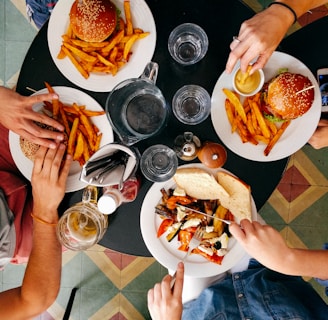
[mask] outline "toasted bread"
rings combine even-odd
[[[223,197],[229,197],[228,193],[217,181],[214,176],[202,169],[198,168],[178,168],[173,178],[178,186],[186,192],[190,196],[202,200],[212,200],[219,199]]]
[[[229,193],[229,197],[220,199],[222,205],[231,211],[233,215],[239,219],[239,220],[246,219],[252,220],[251,195],[251,190],[250,186],[238,178],[226,172],[220,171],[217,175],[218,181],[221,186]]]

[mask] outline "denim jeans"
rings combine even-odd
[[[314,320],[327,319],[328,315],[328,307],[312,287],[301,278],[283,275],[265,268],[259,264],[251,260],[248,270],[228,275],[225,279],[204,290],[198,298],[185,304],[182,318],[187,320],[199,320],[204,319],[227,320],[244,319],[261,320],[272,319],[276,320],[289,319],[305,319]]]

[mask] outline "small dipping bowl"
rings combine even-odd
[[[239,94],[243,96],[252,96],[254,95],[261,90],[264,84],[265,79],[263,70],[261,69],[257,70],[251,75],[249,75],[242,83],[242,77],[243,73],[239,67],[233,74],[233,87],[235,91]]]

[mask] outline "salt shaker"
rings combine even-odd
[[[103,192],[102,196],[98,200],[98,210],[104,214],[111,214],[116,211],[119,206],[124,203],[131,202],[136,198],[140,185],[140,181],[134,176],[126,180],[121,187],[121,189],[119,185],[115,185],[107,186],[103,187]]]
[[[185,161],[190,161],[196,158],[199,150],[201,147],[201,143],[198,137],[196,136],[191,132],[184,132],[184,134],[176,137],[174,143],[174,149],[176,153],[179,158]]]

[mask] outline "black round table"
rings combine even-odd
[[[164,1],[156,0],[146,0],[153,14],[157,31],[157,40],[155,52],[152,61],[159,63],[159,72],[156,84],[162,91],[170,108],[173,95],[182,86],[186,84],[196,84],[202,86],[211,94],[218,78],[224,70],[229,52],[229,45],[234,35],[238,34],[240,23],[254,15],[254,11],[238,0],[219,1],[215,0],[168,0]],[[77,87],[63,76],[56,67],[50,55],[47,42],[47,23],[38,33],[29,50],[22,66],[17,86],[17,91],[25,96],[31,94],[26,87],[31,87],[37,90],[44,88],[44,80],[55,86],[68,86],[82,90],[94,98],[104,107],[108,92],[100,93],[88,91]],[[113,250],[128,254],[140,256],[151,256],[142,238],[139,221],[141,208],[144,198],[152,183],[143,178],[138,196],[134,202],[122,205],[114,214],[110,216],[109,227],[100,244]],[[258,210],[263,206],[280,181],[288,160],[287,158],[271,162],[258,162],[245,159],[233,153],[228,150],[228,159],[224,167],[248,183],[252,189],[252,194]],[[176,64],[170,56],[167,47],[167,40],[172,29],[179,24],[186,22],[192,22],[201,26],[207,33],[209,40],[209,48],[205,58],[194,66],[182,67]],[[201,124],[194,126],[183,125],[171,113],[168,123],[161,133],[155,137],[140,142],[136,145],[141,153],[149,146],[160,143],[172,147],[175,136],[187,131],[191,131],[203,141],[221,142],[214,130],[210,117]],[[60,211],[81,200],[81,191],[67,194],[61,206]],[[179,165],[187,163],[180,160]]]

